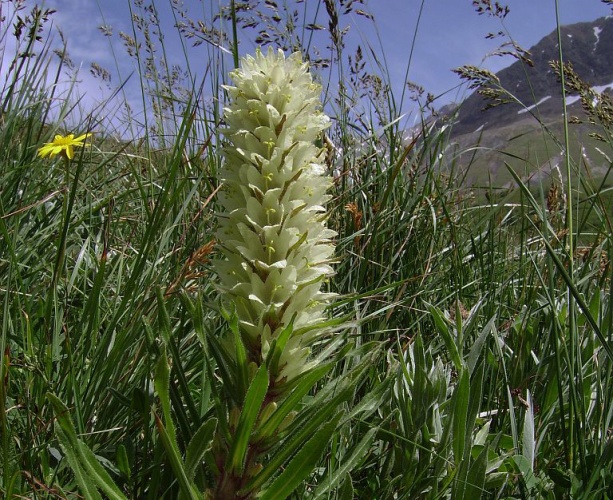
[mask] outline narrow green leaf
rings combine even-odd
[[[509,415],[514,452],[519,453],[519,440],[517,428],[517,422],[515,414],[515,409],[513,401],[513,397],[509,386],[507,386],[507,398],[509,411]]]
[[[365,419],[382,406],[386,398],[389,398],[389,393],[390,387],[394,382],[394,378],[388,377],[381,382],[371,391],[362,398],[358,404],[354,406],[348,414],[343,420],[345,422],[354,417],[360,414],[360,419]]]
[[[438,332],[441,336],[451,359],[454,364],[456,369],[458,372],[462,370],[463,364],[458,347],[456,343],[456,340],[451,333],[447,324],[443,318],[442,313],[434,306],[430,306],[429,310]]]
[[[244,490],[247,492],[252,491],[260,487],[273,476],[302,444],[305,441],[310,438],[315,431],[322,425],[337,408],[339,404],[351,397],[353,393],[353,387],[348,385],[343,388],[338,390],[338,394],[334,397],[327,401],[308,408],[303,412],[301,412],[300,418],[294,421],[291,428],[288,432],[290,437],[278,448],[276,454],[273,455],[265,466],[246,486]]]
[[[468,354],[467,361],[468,368],[470,373],[472,373],[478,361],[483,347],[487,339],[492,331],[495,327],[495,322],[496,316],[493,316],[488,322],[480,333],[475,341],[472,346]]]
[[[528,390],[526,399],[528,406],[525,413],[522,437],[522,454],[526,459],[532,471],[534,471],[534,464],[536,447],[535,442],[534,416],[533,412],[531,395],[529,390]]]
[[[483,392],[483,387],[485,372],[485,363],[480,363],[472,375],[469,374],[470,384],[470,389],[469,404],[467,412],[466,429],[466,446],[471,446],[471,441],[476,423],[476,419],[482,402]]]
[[[485,446],[470,467],[466,480],[463,498],[470,500],[478,498],[482,498],[485,492],[484,488],[486,477],[486,473],[489,449],[489,446]]]
[[[285,469],[261,495],[260,500],[284,500],[312,473],[328,443],[331,436],[334,431],[341,416],[340,412],[330,421],[317,431],[309,441],[299,450]]]
[[[161,337],[165,344],[168,345],[172,334],[171,322],[166,306],[165,300],[162,291],[160,287],[156,287],[155,291],[157,300],[158,310],[158,331],[161,335]]]
[[[527,459],[522,455],[515,455],[510,459],[517,469],[517,470],[521,475],[526,487],[530,490],[534,489],[536,487],[537,479],[534,474]]]
[[[339,500],[353,500],[355,494],[352,482],[351,476],[350,474],[346,474],[339,492],[339,497],[338,495]]]
[[[359,357],[359,363],[353,367],[350,371],[343,376],[340,382],[344,385],[349,384],[355,387],[360,383],[361,377],[369,373],[376,361],[381,351],[377,348],[373,348],[373,343],[369,343],[363,345],[358,348],[353,350],[352,354]],[[319,404],[336,395],[340,388],[339,382],[335,381],[330,381],[319,388],[312,402],[314,404]]]
[[[178,447],[174,425],[172,420],[170,396],[170,365],[167,358],[165,349],[162,349],[162,353],[157,362],[154,379],[154,385],[162,408],[166,430],[169,436],[169,438],[174,444],[176,451]]]
[[[128,408],[132,407],[131,406],[131,400],[127,397],[115,389],[109,386],[108,390],[119,403]]]
[[[176,397],[179,389],[183,392],[184,396],[182,405],[176,405],[174,409],[175,418],[179,426],[183,428],[183,431],[189,433],[189,422],[197,420],[200,416],[192,398],[187,377],[180,362],[174,366],[173,374],[176,382],[170,389],[170,395]],[[166,300],[161,289],[157,286],[156,291],[158,306],[159,330],[163,332],[162,337],[164,342],[164,346],[170,353],[173,359],[180,360],[181,356],[174,337],[173,336],[170,317],[167,310]],[[166,420],[166,426],[171,436],[174,431]],[[187,415],[188,411],[191,415]]]
[[[150,395],[145,393],[141,388],[135,387],[132,391],[130,403],[129,407],[141,415],[139,416],[145,417],[148,415],[150,408]]]
[[[229,324],[234,338],[236,368],[238,377],[237,378],[238,389],[241,396],[247,391],[249,373],[247,355],[246,349],[241,336],[238,321],[238,316],[234,313],[230,318]]]
[[[126,498],[115,484],[110,476],[98,461],[92,451],[78,438],[67,407],[54,394],[48,393],[47,397],[53,408],[56,419],[56,433],[79,485],[86,497],[96,499],[101,497],[98,492],[98,488],[102,489],[111,500],[121,500]]]
[[[77,442],[79,457],[87,472],[93,479],[95,483],[105,494],[110,500],[125,500],[126,498],[100,463],[92,451],[80,440]]]
[[[328,373],[333,366],[333,362],[325,365],[317,367],[302,376],[299,383],[292,393],[288,396],[271,416],[260,428],[258,432],[258,437],[266,437],[271,436],[291,411],[295,409],[302,399],[310,390],[315,384],[319,380]]]
[[[459,377],[460,377],[454,393],[453,424],[453,448],[455,464],[459,467],[463,459],[466,440],[468,410],[470,391],[469,375],[468,370],[461,370]]]
[[[278,366],[280,358],[284,350],[287,343],[293,332],[293,325],[295,314],[289,323],[274,340],[266,363],[269,367],[270,373],[274,375],[278,373],[279,366]]]
[[[269,379],[267,366],[263,363],[258,370],[247,392],[235,434],[228,457],[227,466],[236,473],[241,474],[243,470],[246,452],[250,439],[252,431],[266,394],[268,390]]]
[[[244,398],[245,392],[239,390],[238,385],[240,385],[237,380],[237,369],[235,361],[228,354],[221,341],[210,334],[206,339],[210,348],[211,353],[216,362],[219,371],[219,375],[223,382],[223,390],[231,399],[237,405],[241,404]]]
[[[58,397],[51,393],[47,393],[47,398],[50,402],[53,408],[56,421],[63,430],[70,445],[76,448],[77,439],[77,435],[71,420],[68,408],[64,404]]]
[[[577,288],[572,278],[569,274],[564,263],[560,259],[557,253],[550,244],[549,239],[542,234],[537,226],[533,223],[534,228],[542,236],[541,241],[545,246],[548,254],[552,259],[556,268],[564,280],[567,286],[569,291],[573,296],[591,327],[601,343],[609,360],[613,361],[613,346],[605,336],[591,312],[582,295]],[[540,206],[534,198],[528,187],[524,184],[519,176],[509,165],[504,163],[508,170],[514,178],[521,190],[537,213],[541,214]],[[541,220],[546,219],[540,215]],[[555,231],[551,230],[552,234]]]
[[[613,440],[609,439],[606,444],[602,453],[594,467],[590,478],[582,492],[584,498],[592,498],[592,490],[597,482],[602,479],[602,471],[611,470],[613,459]]]
[[[211,418],[203,423],[193,436],[187,448],[186,453],[185,467],[187,476],[191,480],[193,480],[196,469],[202,460],[202,458],[211,445],[213,436],[217,425],[217,418]]]
[[[364,456],[369,450],[372,442],[376,434],[379,429],[376,427],[369,430],[359,443],[355,447],[348,458],[343,458],[339,467],[327,476],[316,490],[313,497],[315,500],[323,497],[329,495],[330,491],[334,488],[361,462]]]
[[[169,435],[161,420],[157,414],[153,413],[160,437],[162,443],[165,449],[172,468],[174,472],[182,492],[186,497],[192,500],[201,500],[201,496],[198,492],[195,486],[189,479],[175,443],[171,440]]]
[[[78,447],[72,440],[68,433],[66,433],[61,425],[56,425],[54,429],[71,469],[75,475],[76,480],[80,490],[87,499],[97,500],[102,498],[95,484],[88,476],[81,464],[76,451]]]
[[[131,470],[126,448],[123,444],[120,444],[117,449],[116,456],[117,466],[120,471],[128,480],[131,476]]]

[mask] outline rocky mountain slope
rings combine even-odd
[[[529,50],[532,67],[519,60],[497,73],[501,86],[513,94],[523,105],[511,103],[484,110],[489,101],[475,92],[462,103],[453,130],[454,135],[461,135],[484,129],[503,127],[522,120],[529,116],[526,107],[545,119],[560,115],[562,108],[562,96],[559,81],[549,65],[550,61],[559,59],[558,37],[555,31],[542,39]],[[571,62],[577,74],[599,92],[613,89],[613,17],[605,17],[592,22],[579,23],[561,28],[564,59]],[[572,113],[581,108],[577,97],[571,94],[566,97]]]

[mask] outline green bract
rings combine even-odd
[[[326,227],[326,213],[324,205],[330,197],[325,193],[332,183],[323,166],[324,151],[313,143],[330,124],[329,118],[321,111],[320,86],[314,82],[298,52],[286,58],[282,52],[269,49],[267,54],[257,51],[255,57],[247,56],[242,60],[241,67],[230,74],[235,86],[226,87],[232,103],[223,111],[227,126],[223,131],[227,141],[220,175],[223,185],[219,198],[220,205],[218,239],[225,259],[215,263],[226,300],[232,303],[238,317],[240,331],[251,360],[259,364],[266,358],[273,342],[293,321],[292,334],[280,356],[276,378],[289,380],[306,369],[309,346],[321,331],[325,308],[332,295],[321,291],[323,280],[334,272],[328,263],[335,248],[330,240],[337,234]]]

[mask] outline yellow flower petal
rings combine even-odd
[[[51,157],[62,154],[71,161],[74,157],[74,147],[81,147],[85,144],[82,142],[92,135],[91,133],[87,133],[75,138],[74,134],[68,134],[67,136],[55,135],[54,139],[52,142],[44,144],[38,151],[38,156],[43,157]]]

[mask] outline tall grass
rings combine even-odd
[[[44,29],[54,13],[3,0],[22,8],[1,24],[5,60],[0,137],[0,289],[2,362],[0,366],[0,490],[5,498],[99,498],[99,490],[111,498],[176,498],[187,490],[176,468],[197,453],[190,470],[199,493],[212,486],[211,420],[224,402],[223,369],[214,347],[229,327],[221,314],[210,261],[213,256],[221,117],[226,98],[223,85],[239,51],[237,38],[303,52],[325,86],[324,103],[335,124],[322,141],[334,183],[329,224],[338,234],[336,273],[328,287],[340,296],[328,313],[346,326],[329,340],[349,346],[302,404],[338,405],[341,409],[322,456],[292,498],[611,498],[613,452],[611,238],[607,188],[568,156],[565,184],[528,189],[522,172],[511,171],[518,188],[501,199],[492,186],[486,199],[462,183],[468,167],[454,151],[449,129],[423,111],[420,125],[408,139],[402,126],[401,96],[394,96],[384,60],[366,60],[371,47],[355,48],[344,29],[351,13],[370,21],[364,5],[333,0],[298,4],[304,11],[271,2],[235,2],[198,20],[176,2],[170,2],[185,53],[185,67],[173,72],[154,14],[160,3],[132,2],[133,32],[122,37],[139,70],[145,119],[124,125],[134,136],[113,137],[117,122],[108,126],[93,113],[78,116],[77,89],[60,83],[66,59],[57,57]],[[80,150],[67,171],[62,161],[37,158],[37,149],[59,132],[93,133],[92,146]],[[193,41],[206,45],[208,71],[197,81],[188,54]],[[8,42],[21,22],[20,56],[6,58]],[[169,452],[167,431],[176,434],[176,454]],[[309,420],[299,417],[295,430],[309,429]],[[609,137],[610,123],[602,122],[602,137]]]

